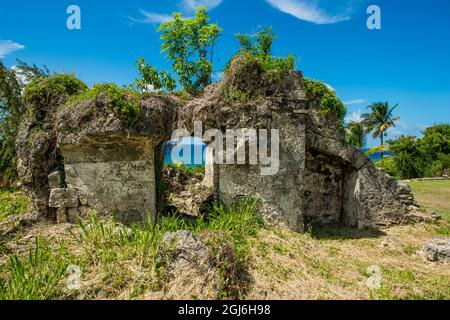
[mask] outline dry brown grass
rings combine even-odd
[[[254,255],[255,261],[252,272],[254,279],[254,285],[248,298],[253,299],[400,299],[450,299],[450,269],[448,265],[425,262],[419,252],[425,242],[432,237],[438,235],[440,230],[446,223],[435,226],[421,224],[410,226],[393,227],[381,234],[366,234],[352,230],[325,229],[317,235],[313,233],[301,235],[285,230],[264,230],[261,234],[261,238],[255,245]],[[367,286],[368,266],[379,266],[382,272],[381,290],[371,292]]]

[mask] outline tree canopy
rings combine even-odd
[[[157,30],[161,33],[162,47],[162,51],[171,62],[173,71],[177,76],[179,84],[187,91],[191,93],[197,93],[203,90],[212,80],[214,49],[217,39],[220,35],[222,30],[216,23],[209,23],[210,19],[207,12],[206,7],[199,7],[193,18],[184,18],[181,13],[175,12],[172,19],[161,24]],[[144,59],[140,58],[137,62],[138,68],[142,78],[137,81],[138,86],[145,91],[150,85],[156,90],[166,89],[168,91],[173,91],[176,87],[176,82],[168,71],[160,71],[156,68],[146,63]]]

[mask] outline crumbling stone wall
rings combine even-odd
[[[29,193],[35,204],[33,211],[37,218],[56,218],[59,222],[76,221],[77,217],[86,215],[91,209],[102,215],[116,215],[119,220],[126,221],[146,220],[148,215],[155,217],[157,210],[162,209],[162,189],[158,188],[161,178],[163,156],[162,151],[162,144],[172,132],[176,117],[177,101],[167,95],[151,96],[143,99],[140,104],[140,116],[138,121],[132,125],[117,111],[109,95],[105,93],[85,100],[70,104],[63,100],[53,110],[52,115],[39,122],[39,130],[35,130],[26,120],[23,124],[18,141],[20,178],[23,186]]]
[[[79,206],[74,214],[85,214],[88,209],[94,209],[100,212],[108,212],[117,216],[120,221],[141,221],[146,219],[146,214],[154,214],[156,210],[156,190],[154,149],[157,143],[150,138],[131,137],[129,138],[112,135],[106,139],[91,139],[78,144],[66,144],[59,146],[65,162],[65,180],[68,188],[77,190],[79,201]]]
[[[272,176],[261,176],[261,165],[215,165],[210,178],[214,181],[215,197],[228,204],[242,197],[255,197],[260,199],[262,203],[261,213],[269,220],[275,221],[297,231],[303,231],[308,224],[338,224],[361,228],[375,228],[407,222],[414,201],[409,188],[375,168],[372,162],[358,150],[348,145],[344,139],[344,132],[338,120],[331,114],[323,114],[316,97],[309,97],[302,87],[302,75],[298,71],[282,75],[279,85],[269,89],[266,85],[264,77],[256,77],[248,76],[248,69],[239,65],[234,70],[231,66],[231,74],[226,74],[223,83],[208,88],[202,96],[192,101],[179,111],[179,125],[193,132],[193,121],[202,121],[205,130],[218,127],[225,135],[227,129],[247,128],[260,129],[280,129],[280,167],[278,173]],[[236,88],[242,88],[248,92],[250,99],[246,101],[237,101],[223,98],[223,91],[228,98]]]
[[[243,196],[261,199],[261,213],[269,220],[301,232],[310,224],[340,224],[359,228],[380,227],[407,222],[415,204],[409,188],[376,169],[371,161],[360,152],[346,143],[341,125],[333,114],[322,114],[317,97],[309,97],[302,85],[302,74],[294,71],[280,74],[276,81],[270,80],[259,70],[234,60],[223,82],[209,86],[202,94],[181,107],[174,98],[166,95],[152,95],[141,100],[139,121],[131,125],[115,111],[113,103],[106,93],[71,105],[62,103],[37,132],[25,121],[18,140],[19,170],[23,186],[28,189],[38,210],[61,221],[72,221],[94,209],[100,214],[115,215],[122,221],[142,220],[163,210],[161,178],[163,156],[161,145],[168,140],[175,128],[183,128],[194,133],[194,121],[202,121],[203,130],[216,129],[224,134],[228,129],[279,130],[279,168],[273,175],[261,175],[267,164],[211,164],[211,143],[208,149],[208,163],[205,182],[213,187],[215,200],[230,204]],[[247,139],[234,150],[234,158],[252,142]],[[64,167],[56,171],[63,159]]]
[[[338,159],[333,159],[332,157],[314,150],[306,150],[306,161],[303,194],[302,194],[304,203],[303,210],[305,217],[306,223],[311,224],[337,224],[341,222],[341,216],[343,204],[343,192],[344,168]]]

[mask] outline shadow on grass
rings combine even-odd
[[[313,238],[320,240],[346,240],[357,239],[374,238],[378,238],[386,235],[386,233],[380,230],[361,230],[347,227],[343,226],[312,226],[310,232]]]

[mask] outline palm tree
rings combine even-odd
[[[368,132],[372,132],[374,138],[380,138],[381,147],[383,148],[384,144],[384,139],[387,135],[387,130],[392,127],[395,127],[395,122],[400,120],[400,117],[394,117],[393,114],[394,110],[398,107],[398,103],[392,107],[390,107],[388,102],[383,103],[379,102],[373,104],[367,107],[371,110],[371,113],[363,114],[363,122],[365,123]],[[384,168],[383,155],[383,151],[381,151],[381,159],[382,165]]]
[[[352,121],[347,124],[346,129],[347,139],[350,144],[360,149],[363,148],[366,143],[366,140],[367,130],[364,122],[360,122]]]

